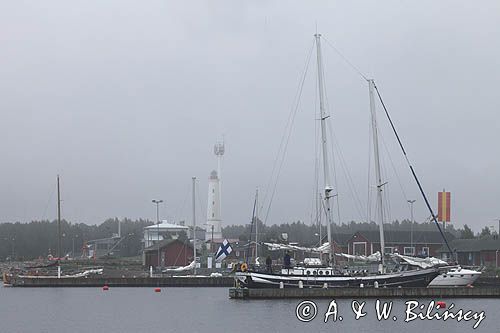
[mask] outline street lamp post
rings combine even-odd
[[[194,275],[196,275],[197,269],[197,260],[196,239],[196,215],[195,196],[196,190],[195,192],[196,186],[196,177],[192,177],[192,209],[193,229],[193,248],[194,266],[193,271]]]
[[[62,233],[62,237],[64,240],[63,239],[63,244],[66,244],[66,233]],[[65,253],[65,249],[64,248],[65,246],[60,245],[62,246],[61,249],[61,254]],[[58,257],[61,258],[63,257]]]
[[[11,259],[9,260],[14,261],[15,247],[15,238],[13,235],[12,238],[8,237],[9,238],[3,238],[6,240],[10,240],[11,242],[11,253],[10,257]]]
[[[157,227],[157,236],[158,242],[157,247],[158,245],[157,256],[157,267],[159,270],[160,266],[160,237],[159,233],[160,229],[159,226],[160,222],[159,217],[159,204],[163,202],[163,200],[159,200],[153,199],[152,202],[157,205],[156,206]]]
[[[75,256],[75,238],[78,238],[78,235],[75,235],[72,240],[72,255],[74,259]]]
[[[414,220],[413,213],[413,205],[416,200],[407,200],[407,201],[410,205],[410,213],[411,217],[410,226],[410,246],[413,247],[413,224]],[[415,255],[415,250],[413,254]]]

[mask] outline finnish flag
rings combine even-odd
[[[216,253],[215,257],[215,261],[218,262],[220,262],[228,256],[232,251],[230,244],[226,238],[223,242]]]

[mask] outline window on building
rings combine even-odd
[[[415,251],[415,247],[404,247],[404,255],[414,255]]]
[[[366,252],[367,246],[366,242],[353,242],[353,254],[356,255],[366,255]]]
[[[422,250],[422,254],[427,257],[428,257],[430,252],[429,251],[429,247],[423,247]]]
[[[390,254],[394,253],[394,247],[385,247],[384,249],[384,253]]]

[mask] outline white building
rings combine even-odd
[[[222,238],[222,233],[221,226],[222,222],[221,213],[221,168],[222,160],[225,150],[224,143],[217,143],[214,147],[214,153],[217,157],[218,167],[217,171],[212,171],[209,178],[208,187],[207,221],[206,226],[205,240],[220,239]]]
[[[160,224],[156,224],[148,226],[144,228],[144,236],[143,240],[144,244],[144,248],[147,248],[153,245],[159,241],[165,240],[168,233],[169,237],[174,239],[178,237],[178,234],[182,231],[188,233],[189,228],[186,226],[169,223],[165,220],[162,220]]]
[[[208,184],[208,194],[207,217],[207,226],[205,236],[205,240],[218,239],[222,239],[221,224],[221,218],[220,195],[220,181],[215,170],[211,172]]]

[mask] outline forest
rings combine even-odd
[[[0,223],[0,260],[24,260],[57,255],[57,221],[33,221],[29,223]],[[118,232],[118,218],[111,218],[98,225],[74,224],[64,220],[61,221],[62,246],[62,255],[79,256],[82,252],[82,248],[86,241],[111,237]],[[316,246],[319,242],[319,229],[317,225],[306,224],[300,221],[291,223],[276,225],[266,225],[258,220],[258,240],[269,242],[294,242],[304,245]],[[136,256],[141,255],[143,228],[154,223],[146,219],[132,220],[124,217],[121,221],[121,235],[126,238],[120,243],[119,252],[121,256]],[[223,237],[230,239],[238,239],[242,241],[248,241],[252,233],[252,240],[255,239],[255,225],[248,224],[244,225],[230,225],[223,228]],[[332,234],[352,234],[360,230],[378,230],[378,225],[374,223],[358,223],[354,222],[338,225],[332,224]],[[458,238],[464,238],[487,237],[491,235],[490,230],[486,227],[476,234],[466,225],[460,229],[456,229],[450,224],[445,230]],[[411,225],[408,220],[390,222],[384,225],[385,230],[405,230],[410,232]],[[413,223],[413,231],[437,231],[436,226],[432,223]],[[321,234],[326,241],[326,226],[322,226]]]

